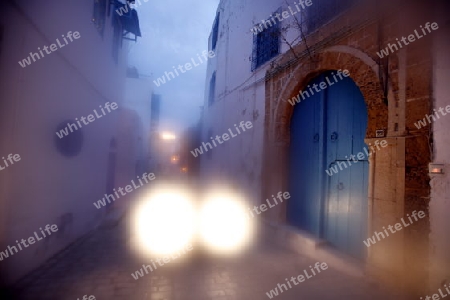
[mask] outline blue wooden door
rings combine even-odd
[[[291,120],[291,136],[290,163],[290,172],[289,176],[292,181],[290,185],[291,200],[288,203],[287,217],[291,224],[316,234],[320,234],[320,228],[321,190],[320,186],[322,182],[321,178],[323,175],[319,167],[321,159],[322,147],[320,140],[322,126],[320,113],[323,109],[323,95],[319,94],[315,94],[303,101],[297,103]],[[319,78],[310,83],[320,82]]]
[[[367,214],[367,188],[368,164],[367,157],[361,160],[352,159],[351,155],[356,155],[360,152],[364,152],[365,145],[364,140],[367,123],[367,110],[363,97],[355,83],[349,78],[344,78],[326,89],[311,96],[296,105],[291,122],[290,174],[290,189],[292,197],[288,205],[287,217],[290,223],[324,238],[340,249],[354,256],[363,258],[365,254],[362,241],[366,238]],[[319,84],[328,78],[333,81],[331,72],[326,72],[311,81],[309,85]],[[342,169],[330,176],[324,171],[339,164]]]

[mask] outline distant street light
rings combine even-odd
[[[174,154],[171,158],[171,162],[174,164],[178,163],[179,159],[179,156],[175,155]]]
[[[168,132],[164,132],[161,134],[161,138],[164,140],[175,140],[176,138],[177,137],[173,134]]]

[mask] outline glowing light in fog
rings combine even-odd
[[[176,138],[176,136],[172,133],[168,132],[164,132],[161,134],[161,138],[164,140],[175,140]]]
[[[174,164],[178,163],[179,159],[179,156],[178,155],[175,155],[171,156],[171,162]]]
[[[253,231],[253,227],[251,221],[246,214],[244,203],[234,196],[227,196],[217,195],[209,198],[204,204],[200,212],[200,236],[205,244],[213,251],[221,253],[237,253],[249,245]]]
[[[136,211],[135,224],[140,245],[153,254],[160,255],[168,255],[176,253],[184,249],[187,244],[191,244],[195,228],[194,220],[195,214],[194,208],[189,196],[180,192],[166,191],[151,195]]]

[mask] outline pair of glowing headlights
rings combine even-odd
[[[222,191],[210,194],[202,202],[195,202],[193,197],[186,191],[178,191],[165,189],[149,194],[137,207],[133,216],[133,224],[139,247],[147,252],[156,255],[170,255],[179,252],[188,245],[192,245],[198,242],[211,251],[222,254],[237,253],[243,250],[250,244],[254,228],[252,221],[247,212],[246,206],[242,198]]]

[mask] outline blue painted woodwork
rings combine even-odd
[[[311,95],[297,104],[294,110],[291,122],[291,135],[289,181],[291,197],[288,203],[287,218],[289,223],[325,239],[341,250],[360,258],[365,258],[365,247],[363,242],[367,234],[367,205],[368,175],[368,159],[364,154],[364,159],[356,163],[352,161],[347,161],[351,154],[356,155],[360,152],[364,152],[364,139],[367,126],[367,109],[362,94],[352,79],[348,78],[335,82],[330,72],[325,72],[311,81],[308,85],[319,84],[327,78],[334,83],[326,89]],[[339,162],[342,168],[338,173],[330,176],[324,171],[330,167],[336,166]]]

